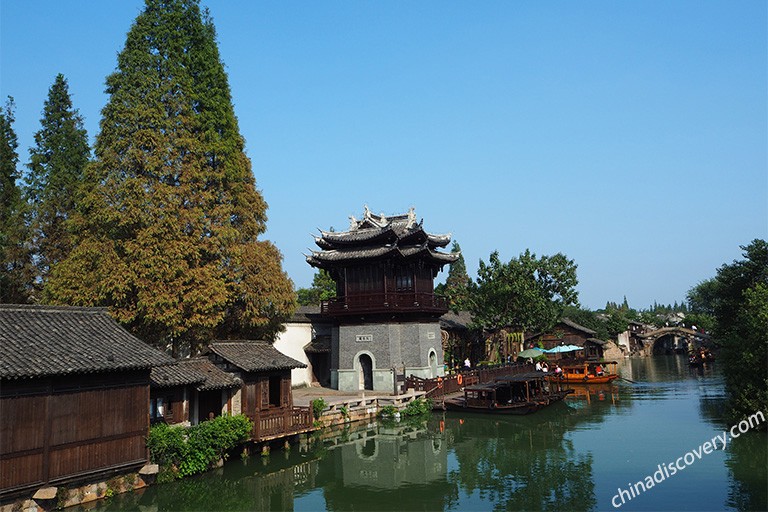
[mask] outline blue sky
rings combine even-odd
[[[203,0],[213,16],[239,122],[258,185],[270,206],[267,237],[283,251],[284,266],[297,286],[309,286],[314,272],[304,261],[318,228],[346,229],[349,215],[360,217],[365,204],[374,212],[403,213],[413,206],[429,232],[451,233],[460,244],[471,276],[494,249],[507,261],[528,248],[540,255],[561,252],[578,263],[580,301],[592,309],[626,297],[634,308],[683,300],[688,289],[715,274],[716,268],[742,256],[739,246],[768,236],[768,4],[763,1],[526,2],[338,1],[318,2]],[[114,70],[131,24],[144,5],[142,1],[0,0],[0,94],[16,98],[16,129],[22,163],[26,163],[47,93],[57,73],[63,73],[92,140],[97,135],[106,76]]]

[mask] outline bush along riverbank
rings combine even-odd
[[[158,483],[166,482],[207,471],[227,459],[233,449],[249,441],[254,424],[243,414],[233,416],[222,416],[188,427],[159,424],[151,427],[147,441],[151,461],[161,467],[157,479]]]

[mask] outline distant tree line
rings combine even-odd
[[[282,256],[271,242],[259,239],[266,229],[266,202],[258,191],[235,116],[227,76],[219,56],[213,22],[196,0],[148,0],[129,31],[114,73],[107,77],[108,102],[104,109],[92,156],[81,116],[71,103],[66,79],[59,74],[50,88],[25,174],[19,171],[18,140],[13,130],[14,106],[11,97],[0,111],[0,301],[7,303],[41,303],[108,307],[112,315],[144,339],[175,353],[197,349],[212,337],[274,337],[295,307],[294,286],[282,268]]]

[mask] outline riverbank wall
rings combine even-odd
[[[0,505],[0,512],[45,512],[84,504],[115,495],[140,489],[155,483],[159,468],[156,464],[147,464],[138,471],[117,475],[110,478],[93,483],[70,485],[50,486],[39,489],[31,498],[20,499]]]

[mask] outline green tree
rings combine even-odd
[[[722,346],[721,356],[726,387],[734,417],[740,417],[752,414],[757,411],[768,411],[768,242],[756,239],[747,246],[742,246],[744,259],[720,267],[717,272],[711,306],[715,319],[715,336]]]
[[[449,301],[450,308],[455,312],[468,308],[469,291],[471,284],[471,280],[468,275],[464,258],[458,242],[454,241],[452,245],[451,252],[460,254],[458,258],[455,262],[451,263],[444,287],[442,291],[447,297]]]
[[[566,306],[578,304],[576,287],[578,283],[576,273],[576,264],[560,253],[550,256],[538,257],[527,249],[523,254],[507,263],[502,263],[497,252],[491,253],[488,265],[481,260],[479,265],[477,282],[472,285],[470,308],[474,323],[483,329],[493,331],[506,327],[510,327],[518,331],[542,331],[552,328],[561,317]]]
[[[26,241],[27,236],[24,220],[25,210],[17,180],[20,176],[17,169],[19,159],[17,151],[18,143],[16,134],[13,128],[15,104],[12,97],[8,97],[5,107],[0,107],[0,303],[23,303],[28,301],[31,279],[29,253]]]
[[[44,105],[41,128],[35,135],[35,146],[30,149],[30,159],[24,192],[29,209],[28,221],[30,225],[31,250],[33,254],[37,277],[36,284],[39,288],[45,283],[51,267],[66,257],[72,249],[72,241],[65,224],[75,210],[75,197],[90,155],[90,150],[82,118],[72,104],[66,79],[62,74],[57,74]]]
[[[94,149],[95,161],[86,168],[85,184],[73,225],[76,248],[52,272],[46,289],[53,301],[71,304],[109,306],[114,316],[143,338],[173,349],[174,356],[189,346],[193,351],[211,337],[274,336],[295,307],[293,285],[281,267],[281,255],[271,242],[257,240],[265,230],[267,204],[256,187],[233,108],[227,76],[219,56],[214,26],[207,11],[201,12],[198,0],[149,0],[130,29],[115,72],[106,79],[108,98]]]
[[[314,275],[312,284],[310,288],[301,288],[297,290],[297,300],[299,304],[303,306],[318,305],[321,301],[330,299],[336,296],[336,283],[325,269],[319,269]]]

